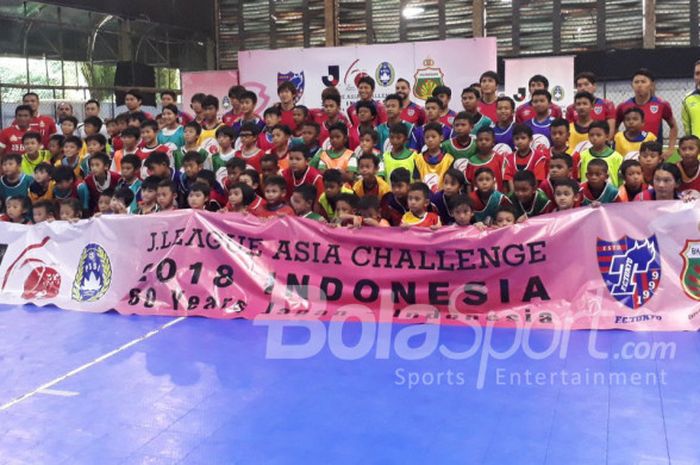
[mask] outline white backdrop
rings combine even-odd
[[[505,73],[504,94],[516,100],[516,105],[529,100],[528,82],[531,77],[536,74],[544,75],[549,81],[549,90],[553,96],[553,102],[564,108],[573,102],[574,90],[574,56],[559,56],[557,57],[521,58],[513,59],[505,59]],[[523,92],[525,94],[523,99],[519,101],[516,96]]]
[[[421,103],[440,79],[453,90],[451,107],[456,110],[461,109],[460,97],[461,89],[478,80],[482,72],[496,69],[497,46],[495,38],[479,38],[390,44],[323,48],[241,51],[238,56],[241,85],[256,91],[263,102],[268,104],[277,101],[276,89],[279,81],[291,79],[303,93],[298,102],[310,107],[321,107],[320,94],[326,86],[335,85],[341,93],[344,109],[357,99],[356,81],[363,75],[369,75],[376,80],[375,98],[380,99],[393,92],[397,78],[405,78],[411,83],[412,91],[411,99]]]

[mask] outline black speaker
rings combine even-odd
[[[118,87],[155,87],[155,72],[154,67],[143,64],[131,62],[118,62],[116,68],[114,85]],[[154,92],[147,93],[142,92],[143,100],[142,104],[146,106],[156,106],[156,97]],[[124,105],[125,91],[116,91],[115,95],[117,105]]]

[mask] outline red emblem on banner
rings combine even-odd
[[[32,269],[28,274],[24,281],[22,298],[27,300],[32,299],[54,298],[59,293],[61,282],[61,276],[55,268],[46,265],[43,260],[36,258],[28,258],[19,263],[27,253],[33,250],[43,248],[49,240],[49,237],[45,237],[41,242],[27,246],[18,256],[15,260],[8,268],[3,278],[2,289],[3,291],[10,277],[15,271],[23,269],[26,265],[31,265]]]

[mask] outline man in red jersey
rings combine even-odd
[[[416,126],[422,126],[425,121],[425,112],[423,108],[410,100],[410,94],[411,90],[409,81],[403,78],[399,78],[396,82],[395,89],[397,95],[401,96],[402,100],[402,105],[401,120]]]
[[[31,128],[30,124],[32,119],[32,111],[30,106],[26,105],[19,105],[15,110],[15,119],[12,125],[0,131],[0,156],[11,154],[23,154],[25,150],[22,141],[23,137]]]
[[[632,86],[635,96],[618,105],[616,115],[616,130],[623,121],[625,111],[629,108],[638,108],[642,110],[644,114],[644,125],[643,130],[655,134],[659,142],[663,142],[663,131],[662,124],[665,120],[669,127],[669,134],[668,147],[663,154],[664,159],[670,157],[675,151],[678,132],[678,128],[670,104],[666,101],[659,98],[654,95],[655,78],[650,70],[643,68],[637,71],[633,76],[632,81]]]
[[[386,111],[382,103],[374,100],[373,98],[373,94],[375,87],[375,80],[368,76],[360,78],[357,85],[359,98],[359,101],[365,101],[373,103],[377,111],[376,125],[386,122],[387,118]],[[347,113],[350,121],[353,126],[358,125],[359,121],[356,110],[357,101],[347,108]]]
[[[576,92],[590,92],[594,97],[593,109],[591,113],[591,119],[594,121],[607,121],[609,126],[611,137],[615,134],[616,111],[614,103],[612,101],[595,97],[595,93],[597,89],[596,84],[597,80],[595,74],[588,72],[582,72],[577,75],[575,79]],[[566,109],[566,119],[570,122],[578,122],[578,117],[575,108],[575,104],[571,104]]]
[[[481,97],[478,108],[478,112],[488,117],[491,121],[495,122],[498,121],[497,108],[497,90],[499,82],[497,73],[493,71],[486,71],[481,76],[479,82],[481,90]]]
[[[517,107],[516,116],[516,123],[521,124],[535,117],[535,112],[531,100]],[[535,90],[541,89],[548,90],[549,86],[549,81],[544,75],[533,75],[528,82],[529,94],[531,97]],[[562,118],[562,113],[561,108],[557,105],[553,103],[549,103],[549,115],[553,118]]]
[[[48,143],[50,136],[58,132],[55,121],[53,118],[47,115],[40,115],[39,110],[40,103],[38,94],[33,92],[29,92],[24,95],[22,100],[23,104],[29,106],[32,112],[32,119],[30,123],[32,131],[37,132],[41,135],[43,147],[48,147]]]

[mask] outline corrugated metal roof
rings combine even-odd
[[[445,10],[445,21],[446,37],[456,38],[463,37],[473,37],[472,18],[472,2],[460,0],[444,0]]]
[[[616,0],[612,2],[605,2],[605,11],[606,19],[605,23],[606,37],[606,43],[605,47],[609,49],[614,48],[641,48],[643,44],[643,27],[642,0]]]
[[[499,54],[509,54],[513,51],[512,32],[513,27],[512,20],[512,2],[500,0],[486,0],[485,5],[486,14],[485,15],[485,32],[487,36],[495,36],[497,39]]]
[[[690,31],[688,25],[690,13],[690,2],[687,0],[657,0],[655,12],[656,14],[656,46],[686,46],[690,45]]]
[[[431,40],[439,40],[441,28],[440,23],[440,5],[438,0],[414,2],[408,4],[414,6],[419,6],[425,10],[417,18],[403,19],[405,30],[405,36],[402,40],[412,41]]]
[[[561,2],[561,37],[560,48],[561,52],[576,52],[586,50],[595,49],[597,44],[597,0],[565,0]]]
[[[604,27],[605,48],[638,48],[642,46],[643,0],[558,0],[518,0],[518,10],[514,11],[513,2],[508,0],[485,0],[485,35],[497,37],[499,55],[551,53],[555,51],[574,52],[598,49],[598,27]],[[338,19],[338,39],[340,45],[430,40],[446,37],[472,37],[473,2],[457,0],[336,0]],[[324,0],[219,0],[221,16],[220,29],[220,61],[223,67],[235,66],[235,52],[238,48],[245,49],[305,46],[323,46],[325,42],[324,15]],[[690,4],[696,5],[699,0],[657,0],[656,12],[657,28],[656,34],[657,46],[691,46],[689,22]],[[402,18],[402,8],[407,6],[423,8],[423,12],[414,18]],[[556,6],[560,9],[560,44],[553,44]],[[598,18],[598,7],[604,8],[605,17]],[[239,34],[240,22],[243,26],[243,33]],[[242,18],[238,18],[242,9]]]
[[[368,37],[367,12],[367,2],[363,0],[338,0],[338,34],[340,45],[345,45],[371,43],[375,41],[374,35],[370,32]]]
[[[537,0],[533,1],[522,1],[520,9],[520,54],[549,53],[554,52],[553,43],[552,19],[553,11],[553,2],[550,0]]]

